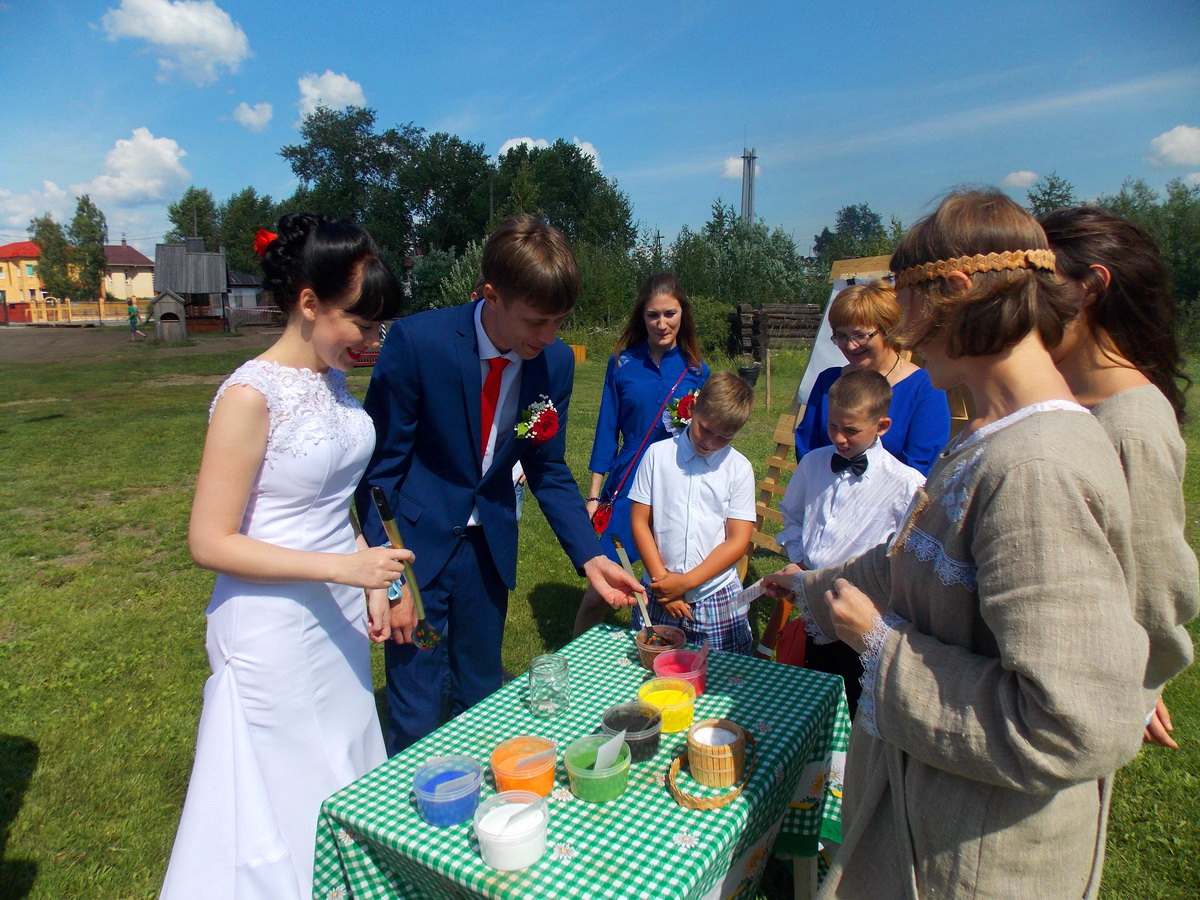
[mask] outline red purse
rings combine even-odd
[[[618,485],[613,497],[619,497],[624,485],[639,461],[643,450],[650,436],[653,432],[662,416],[663,412],[688,370],[685,366],[676,382],[666,396],[657,414],[654,418],[634,457]],[[595,534],[599,537],[603,535],[611,520],[613,499],[606,499],[601,501],[592,515],[591,520]]]

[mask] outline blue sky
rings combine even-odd
[[[630,197],[636,221],[671,238],[682,225],[702,226],[716,197],[738,204],[743,144],[758,152],[757,213],[793,235],[802,251],[842,205],[861,202],[911,223],[947,188],[966,183],[1005,185],[1020,200],[1030,178],[1057,170],[1085,198],[1116,191],[1126,177],[1142,177],[1158,190],[1173,176],[1200,182],[1200,3],[1188,0],[1011,3],[655,2],[316,2],[312,0],[106,0],[0,0],[0,25],[6,38],[0,73],[9,95],[0,163],[0,242],[25,239],[29,218],[44,211],[69,219],[78,193],[88,191],[106,213],[113,242],[123,235],[150,255],[166,226],[165,208],[190,184],[210,189],[219,202],[247,185],[280,199],[296,187],[279,147],[297,141],[301,106],[318,98],[332,106],[355,103],[376,109],[381,127],[406,122],[483,143],[492,156],[513,139],[579,141]]]

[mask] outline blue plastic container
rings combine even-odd
[[[414,773],[413,786],[420,814],[427,823],[441,827],[454,825],[471,819],[479,802],[483,768],[472,758],[459,755],[449,755],[429,759]],[[438,790],[439,786],[460,780],[461,784],[450,790]]]

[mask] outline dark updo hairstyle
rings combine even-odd
[[[394,319],[402,306],[402,292],[396,279],[379,254],[379,249],[367,231],[354,223],[313,213],[294,213],[281,217],[277,226],[277,237],[267,247],[262,259],[264,289],[269,292],[277,305],[290,316],[304,288],[310,288],[323,304],[343,307],[347,313],[373,322]]]
[[[1101,208],[1077,207],[1052,211],[1039,219],[1055,253],[1058,272],[1097,297],[1083,312],[1090,337],[1106,355],[1114,352],[1146,376],[1170,401],[1180,422],[1185,418],[1185,391],[1191,382],[1184,372],[1176,334],[1176,308],[1165,264],[1153,239],[1138,226]],[[1103,265],[1110,273],[1107,287],[1101,274],[1090,266]]]
[[[1073,318],[1077,308],[1066,287],[1059,282],[1055,272],[1042,268],[1018,268],[976,272],[970,275],[971,287],[964,291],[952,290],[942,276],[914,284],[909,289],[923,298],[922,312],[917,321],[905,321],[900,337],[906,348],[915,349],[935,335],[944,334],[946,351],[951,358],[994,355],[1012,347],[1035,329],[1046,347],[1054,347],[1061,341],[1065,324]],[[949,194],[932,214],[914,225],[902,238],[891,259],[890,267],[901,284],[904,270],[930,263],[984,254],[1049,249],[1048,241],[1037,219],[997,189],[979,189]]]
[[[682,284],[676,275],[669,273],[658,273],[649,276],[642,282],[630,317],[615,346],[614,354],[649,341],[644,315],[646,307],[655,296],[668,295],[677,300],[680,306],[680,325],[676,339],[677,345],[688,366],[700,367],[702,360],[692,307]]]

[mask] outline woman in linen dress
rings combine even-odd
[[[710,375],[709,367],[702,361],[692,308],[681,282],[673,273],[658,273],[644,279],[629,319],[608,362],[589,467],[592,473],[587,505],[588,514],[593,515],[601,500],[612,500],[612,516],[605,534],[618,537],[632,561],[639,559],[632,535],[628,494],[642,456],[650,445],[673,435],[662,422],[660,411],[668,394],[673,400],[701,388]],[[576,635],[599,623],[608,607],[596,593],[589,588],[580,605],[575,626]],[[619,562],[611,540],[602,540],[605,554]]]
[[[190,525],[189,542],[196,564],[219,572],[207,613],[207,650],[213,674],[206,683],[192,778],[162,893],[163,898],[309,898],[316,826],[321,800],[386,760],[373,698],[368,639],[380,642],[389,637],[386,591],[373,590],[369,624],[363,589],[385,588],[400,576],[408,551],[367,547],[349,519],[348,502],[375,444],[372,423],[345,387],[351,351],[378,344],[378,323],[395,315],[401,292],[369,235],[358,226],[306,213],[282,217],[276,237],[262,231],[264,285],[289,316],[283,336],[267,352],[241,366],[222,386],[213,402]]]
[[[869,368],[885,376],[894,391],[889,413],[892,425],[882,439],[882,445],[900,461],[927,476],[937,456],[949,438],[951,420],[946,394],[932,386],[925,370],[901,357],[901,347],[895,335],[902,313],[895,299],[895,290],[886,281],[878,280],[868,284],[849,286],[835,297],[829,310],[830,336],[847,360],[846,366],[826,368],[819,374],[810,392],[804,413],[795,431],[797,461],[810,451],[831,444],[828,435],[828,392],[840,375],[855,368]]]
[[[938,458],[927,481],[927,502],[893,541],[840,566],[765,579],[795,592],[817,639],[840,638],[864,655],[863,696],[851,736],[845,780],[843,836],[820,897],[929,898],[940,897],[1075,898],[1096,896],[1103,854],[1106,782],[1138,750],[1144,719],[1142,680],[1147,654],[1146,635],[1134,619],[1125,579],[1131,563],[1129,504],[1119,461],[1099,422],[1077,403],[1046,348],[1057,345],[1075,307],[1056,273],[1045,235],[1031,216],[998,190],[950,194],[932,215],[909,230],[891,260],[906,318],[903,339],[923,354],[933,385],[944,390],[961,383],[971,394],[976,416]]]
[[[1182,488],[1186,450],[1179,428],[1186,412],[1182,384],[1190,384],[1182,368],[1175,327],[1175,301],[1157,245],[1141,228],[1102,209],[1082,207],[1052,211],[1040,219],[1056,257],[1058,272],[1070,281],[1079,303],[1079,314],[1067,325],[1063,340],[1051,353],[1079,403],[1090,409],[1109,435],[1123,465],[1131,503],[1136,576],[1131,581],[1136,617],[1149,634],[1150,655],[1144,684],[1149,711],[1144,741],[1176,749],[1169,712],[1160,695],[1164,684],[1192,663],[1193,646],[1185,624],[1196,616],[1200,597],[1196,558],[1185,539]]]

